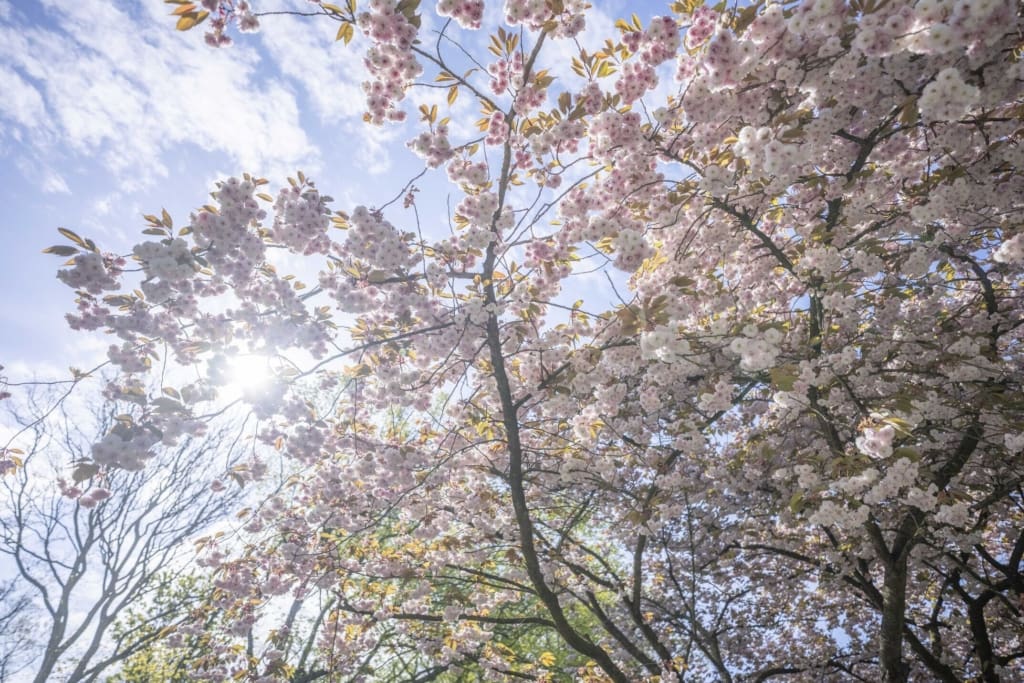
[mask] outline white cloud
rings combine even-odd
[[[359,168],[371,175],[380,175],[391,169],[391,159],[388,148],[395,138],[394,128],[366,127],[361,120],[366,104],[361,83],[369,77],[363,61],[364,40],[360,34],[349,47],[335,40],[335,24],[307,17],[275,16],[264,18],[260,38],[261,43],[274,62],[275,67],[303,90],[319,120],[326,128],[325,141],[331,148],[343,150]]]
[[[280,78],[267,78],[259,70],[259,56],[254,49],[241,46],[219,52],[206,47],[197,33],[175,33],[162,5],[147,2],[150,12],[132,13],[105,0],[79,0],[73,3],[45,0],[48,23],[33,25],[16,10],[0,16],[0,89],[17,94],[0,105],[0,118],[6,119],[7,135],[22,136],[40,154],[61,154],[55,139],[77,155],[97,157],[127,188],[140,187],[168,174],[167,161],[176,148],[193,144],[202,150],[226,154],[234,165],[263,174],[283,173],[300,165],[315,165],[319,157],[300,124],[297,97]]]
[[[5,93],[0,99],[0,116],[9,119],[18,127],[32,131],[40,131],[46,123],[45,106],[42,97],[37,89],[27,82],[13,69],[0,65],[0,92]]]
[[[31,181],[32,185],[39,188],[44,194],[66,194],[70,192],[70,188],[62,175],[52,168],[36,159],[22,156],[16,160],[15,164],[24,176]]]
[[[70,190],[64,178],[58,173],[48,168],[43,174],[41,188],[44,193],[55,193],[68,194]]]
[[[115,191],[93,201],[92,206],[93,212],[98,216],[105,216],[110,214],[114,207],[117,200],[121,195]]]
[[[343,119],[360,119],[364,109],[364,95],[360,83],[368,77],[361,54],[364,47],[360,38],[350,47],[334,40],[332,29],[334,24],[305,17],[275,16],[263,18],[263,29],[259,35],[261,42],[282,72],[303,87],[322,122],[336,122]]]

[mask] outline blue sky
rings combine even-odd
[[[142,214],[167,209],[179,224],[187,223],[189,211],[205,202],[214,180],[246,171],[269,178],[275,188],[298,168],[317,180],[322,191],[335,197],[336,209],[383,203],[424,166],[404,145],[416,133],[414,125],[367,130],[361,120],[363,69],[358,38],[348,49],[335,41],[331,23],[291,17],[265,18],[261,34],[239,36],[231,49],[214,50],[204,46],[200,32],[175,32],[167,7],[161,0],[0,0],[0,199],[5,209],[0,215],[0,363],[11,380],[65,375],[68,364],[86,367],[102,358],[107,341],[67,330],[62,315],[73,308],[73,292],[53,277],[62,260],[40,251],[62,240],[55,230],[60,225],[92,238],[105,250],[126,253],[141,238]],[[639,10],[636,2],[595,2],[589,21],[594,39],[611,34],[612,17]],[[444,90],[416,90],[405,107],[412,113],[419,102],[442,102]],[[455,117],[471,125],[478,115],[468,98],[459,98]],[[259,10],[306,5],[302,0],[256,3]],[[644,2],[645,18],[664,6],[661,2]],[[488,16],[496,20],[501,4],[489,3]],[[462,36],[466,41],[486,39],[482,33]]]

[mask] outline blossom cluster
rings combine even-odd
[[[140,471],[153,456],[152,449],[159,441],[159,437],[149,430],[141,427],[126,429],[116,429],[107,434],[97,443],[93,445],[91,453],[94,462],[98,465],[106,467],[115,467],[131,471]]]
[[[548,0],[505,0],[504,13],[506,23],[513,26],[522,24],[533,31],[539,31],[549,19],[554,21],[554,29],[552,35],[559,38],[571,38],[579,34],[585,27],[585,9],[590,6],[583,0],[564,0],[558,4],[562,10],[556,14],[552,12],[553,3],[549,3]]]
[[[979,92],[978,88],[965,82],[958,69],[954,67],[948,67],[937,74],[934,80],[925,87],[919,100],[918,104],[922,117],[929,122],[938,121],[951,121],[956,120],[967,114],[978,99]]]
[[[685,43],[688,48],[693,49],[699,46],[709,39],[715,31],[719,16],[711,7],[705,5],[700,7],[692,14],[690,19],[691,23],[687,29]]]
[[[1024,262],[1024,233],[1019,233],[1001,243],[994,251],[992,257],[994,261],[1007,264],[1016,264]]]
[[[204,209],[194,215],[190,226],[197,245],[216,274],[230,281],[241,283],[247,280],[254,269],[264,258],[265,246],[261,238],[249,227],[252,223],[265,217],[266,213],[260,206],[254,195],[257,186],[251,181],[230,178],[219,184],[214,196],[219,205],[216,212]]]
[[[679,29],[673,17],[654,17],[644,32],[638,48],[640,58],[646,65],[655,66],[676,57],[681,41]]]
[[[368,120],[375,124],[380,124],[387,120],[403,120],[406,114],[397,108],[397,103],[404,99],[406,85],[422,73],[422,67],[411,50],[417,29],[399,9],[396,0],[371,0],[369,11],[361,12],[357,18],[358,26],[374,44],[367,50],[364,62],[372,78],[362,85],[367,96]]]
[[[100,294],[106,290],[116,290],[120,286],[116,277],[118,271],[110,264],[111,259],[95,252],[85,252],[75,256],[72,268],[59,270],[57,274],[58,279],[71,287],[83,290],[91,294]]]
[[[454,18],[463,28],[479,29],[483,15],[484,5],[483,0],[438,0],[437,11],[439,15]]]
[[[616,255],[615,264],[620,269],[631,272],[635,270],[648,258],[654,254],[654,250],[640,230],[624,227],[612,238],[611,245]]]
[[[886,424],[879,427],[866,427],[856,441],[857,448],[863,453],[874,459],[885,459],[892,455],[893,451],[892,445],[896,432],[894,427],[890,424]]]
[[[491,77],[489,85],[492,92],[496,95],[503,95],[510,87],[517,88],[522,87],[524,60],[522,51],[515,51],[506,59],[500,59],[487,65],[487,71]]]
[[[360,205],[351,215],[352,226],[343,245],[343,252],[353,258],[364,262],[370,266],[390,273],[410,264],[410,256],[403,235],[389,222],[383,219],[381,215]]]
[[[133,252],[137,259],[141,261],[148,279],[156,278],[169,282],[176,282],[188,279],[194,275],[196,268],[196,264],[188,244],[184,239],[176,238],[158,242],[148,241],[137,245],[133,248]]]
[[[657,86],[657,78],[653,67],[640,62],[628,62],[623,67],[621,76],[615,84],[616,92],[621,96],[623,103],[630,103],[642,97],[645,92]]]
[[[708,84],[713,90],[736,85],[746,76],[752,66],[756,55],[753,42],[747,41],[739,41],[731,31],[720,28],[707,43],[704,58],[699,62],[707,74]]]
[[[275,240],[300,254],[327,253],[331,246],[331,241],[326,233],[329,223],[329,210],[326,205],[329,198],[323,197],[314,187],[297,184],[286,188],[282,188],[274,204],[275,216],[271,233]]]
[[[474,188],[482,188],[488,182],[489,170],[487,165],[482,162],[474,162],[464,159],[458,159],[450,162],[446,167],[446,171],[449,179],[454,183],[468,186]]]
[[[440,124],[432,131],[425,131],[408,143],[408,147],[419,156],[425,159],[429,168],[436,168],[453,157],[454,153],[448,138],[448,127]]]
[[[740,367],[748,371],[758,371],[773,367],[780,352],[779,345],[784,337],[777,328],[768,328],[760,332],[752,326],[746,326],[743,330],[743,335],[733,338],[729,346],[729,350],[740,357]]]
[[[505,116],[503,112],[497,111],[492,114],[489,121],[485,139],[486,144],[491,145],[503,145],[509,133],[510,128],[505,120]]]

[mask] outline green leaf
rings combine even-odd
[[[900,418],[890,416],[882,419],[882,421],[893,426],[897,431],[904,435],[910,435],[912,431],[912,426],[907,421]]]
[[[791,364],[782,366],[771,368],[769,372],[772,384],[784,391],[792,391],[798,375],[796,367]]]
[[[915,448],[907,446],[905,446],[894,449],[893,456],[897,458],[906,458],[912,462],[918,462],[921,458],[920,452]]]

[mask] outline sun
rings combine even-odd
[[[245,353],[231,356],[226,363],[227,370],[226,377],[229,387],[242,394],[257,392],[267,387],[271,382],[274,376],[268,356],[254,353]]]

